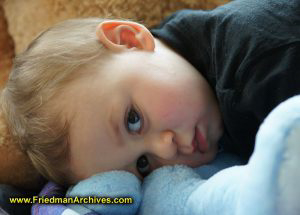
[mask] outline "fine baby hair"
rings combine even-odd
[[[102,44],[98,42],[95,31],[97,26],[105,19],[91,18],[84,19],[75,19],[62,22],[42,33],[32,42],[26,50],[15,58],[13,68],[8,80],[6,86],[1,93],[1,106],[13,138],[27,154],[35,167],[43,176],[60,184],[67,184],[70,173],[67,167],[68,159],[68,129],[71,123],[64,119],[62,111],[63,100],[62,98],[64,87],[68,85],[72,82],[88,75],[83,68],[92,62],[96,59],[103,59],[103,55],[106,54]]]

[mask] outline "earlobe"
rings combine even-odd
[[[154,38],[149,30],[144,26],[135,22],[127,21],[108,20],[110,21],[105,21],[101,23],[97,26],[96,33],[97,37],[102,44],[108,49],[114,51],[121,51],[126,50],[139,49],[147,51],[154,51],[155,46],[154,42]]]

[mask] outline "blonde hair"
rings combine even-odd
[[[79,67],[87,65],[105,53],[103,47],[98,41],[95,34],[97,25],[105,19],[87,18],[85,19],[75,19],[62,22],[42,33],[32,42],[26,50],[15,58],[14,65],[6,85],[1,94],[1,107],[14,141],[16,141],[27,154],[35,167],[43,176],[57,183],[65,185],[69,183],[70,172],[67,166],[68,162],[68,145],[70,121],[65,120],[63,113],[56,101],[66,85],[82,76],[88,75]]]

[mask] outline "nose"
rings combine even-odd
[[[175,141],[175,133],[172,131],[166,130],[168,131],[163,131],[156,133],[158,134],[153,134],[153,136],[150,140],[150,149],[151,153],[160,158],[163,159],[169,160],[175,157],[177,153],[177,145]]]

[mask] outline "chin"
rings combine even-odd
[[[202,161],[200,165],[204,165],[209,163],[213,161],[215,158],[217,154],[217,145],[215,144],[214,146],[210,148],[210,150],[204,153],[200,153],[200,157],[201,156],[204,158],[200,161]]]
[[[217,153],[215,151],[211,151],[211,152],[202,153],[198,152],[193,156],[197,156],[197,157],[188,161],[184,162],[181,163],[184,164],[190,167],[194,167],[193,168],[208,164],[214,160],[216,156]]]

